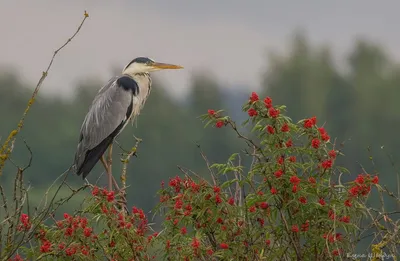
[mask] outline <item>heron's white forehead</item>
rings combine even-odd
[[[150,72],[151,70],[151,66],[145,63],[137,63],[135,62],[130,64],[124,68],[122,73],[125,74],[132,75],[138,73],[143,73]]]

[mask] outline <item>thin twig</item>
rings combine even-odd
[[[74,34],[60,47],[54,52],[49,64],[47,68],[43,73],[36,86],[24,112],[17,126],[17,128],[10,132],[8,137],[0,149],[0,177],[2,172],[5,162],[9,157],[12,151],[12,147],[9,144],[13,145],[18,134],[22,129],[24,125],[25,119],[32,106],[35,101],[37,95],[44,81],[47,77],[55,58],[59,52],[71,42],[81,29],[85,21],[89,16],[85,10],[84,17],[81,23],[78,27]]]
[[[63,176],[64,174],[64,178],[61,183],[58,187],[52,198],[49,203],[48,207],[38,214],[36,219],[34,220],[35,226],[34,226],[30,229],[29,233],[24,233],[21,238],[19,242],[15,242],[14,246],[13,244],[13,248],[9,253],[5,253],[7,254],[5,260],[7,260],[12,257],[19,247],[28,242],[30,241],[35,234],[36,229],[41,225],[48,215],[55,199],[65,182],[72,168],[72,166],[62,174],[60,175]]]
[[[241,182],[241,173],[237,171],[234,171],[234,175],[236,180],[235,185],[235,194],[231,196],[235,197],[234,198],[234,202],[237,202],[238,206],[242,206],[242,197],[241,199],[242,192],[242,188],[240,184]],[[238,166],[241,166],[241,158],[239,153],[238,156]]]
[[[122,203],[122,208],[124,208],[128,211],[126,204],[127,204],[126,197],[126,179],[127,167],[130,160],[132,156],[136,156],[137,154],[137,150],[139,145],[142,141],[143,140],[136,137],[133,137],[136,139],[136,143],[135,144],[128,153],[125,154],[125,157],[121,158],[122,165],[121,178],[120,176],[121,181],[122,189],[121,187],[120,195],[123,202]]]
[[[210,172],[214,187],[215,186],[217,186],[217,182],[216,179],[215,174],[212,169],[210,165],[209,161],[205,154],[203,152],[200,146],[200,144],[197,144],[198,149],[199,147],[200,153],[201,155],[206,164],[209,171]]]
[[[27,143],[25,139],[23,139],[23,141],[29,153],[29,160],[27,165],[26,166],[22,168],[22,172],[23,172],[29,168],[30,168],[33,160],[33,153],[30,147]]]

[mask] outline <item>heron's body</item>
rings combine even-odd
[[[150,93],[152,81],[148,72],[153,66],[157,66],[174,69],[183,68],[179,66],[157,63],[148,58],[139,57],[134,60],[124,68],[122,75],[111,78],[108,83],[99,90],[94,99],[85,118],[81,127],[79,140],[74,162],[74,169],[77,175],[81,175],[85,178],[101,158],[109,146],[111,146],[114,140],[123,130],[130,120],[134,120],[140,113]]]

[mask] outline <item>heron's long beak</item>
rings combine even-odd
[[[183,67],[179,65],[170,64],[164,63],[154,62],[156,63],[151,64],[152,67],[160,70],[167,69],[183,69]]]

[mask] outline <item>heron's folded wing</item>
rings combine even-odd
[[[85,118],[81,128],[82,142],[83,147],[88,150],[92,149],[98,145],[112,133],[122,124],[124,124],[127,119],[127,114],[132,107],[132,93],[118,86],[117,81],[107,83],[109,85],[100,90],[98,94],[95,98],[89,111]]]
[[[96,164],[116,136],[121,132],[127,121],[137,100],[135,97],[133,100],[133,94],[137,94],[139,90],[135,81],[131,78],[125,80],[126,76],[112,78],[102,89],[98,92],[86,116],[81,128],[81,132],[73,166],[75,173],[85,178]]]

